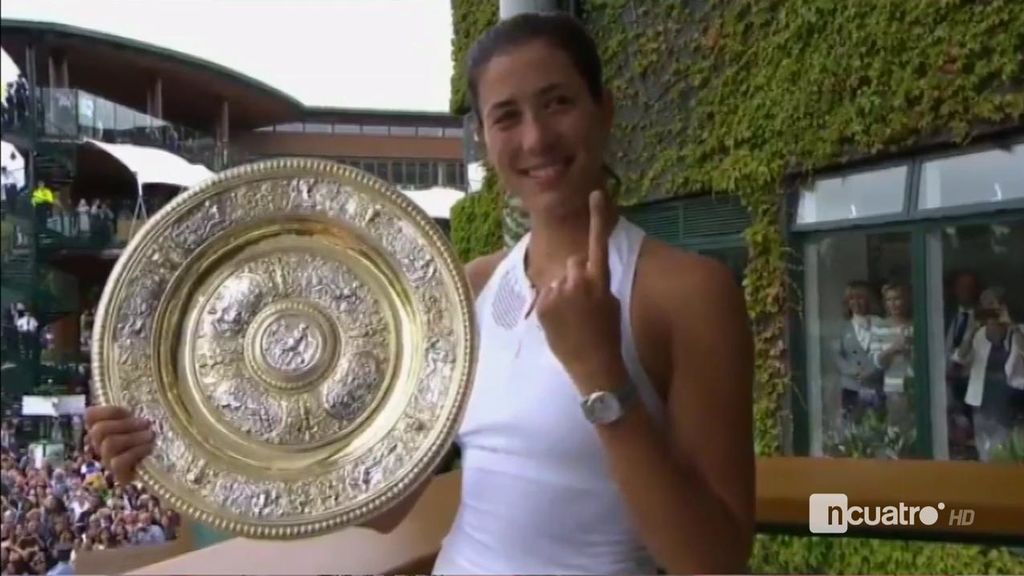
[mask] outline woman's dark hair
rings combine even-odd
[[[478,83],[481,72],[492,59],[506,51],[533,41],[542,40],[565,53],[585,82],[589,93],[595,101],[602,101],[604,89],[602,66],[596,44],[583,25],[576,18],[564,13],[524,13],[499,22],[478,39],[468,54],[466,75],[472,110],[480,117]]]
[[[534,41],[543,41],[566,54],[573,66],[584,80],[589,94],[595,102],[601,102],[604,97],[603,69],[600,56],[595,42],[584,26],[574,17],[565,13],[523,13],[504,20],[492,27],[478,39],[468,54],[466,75],[471,108],[477,119],[478,125],[482,124],[482,112],[479,107],[479,77],[482,71],[491,60],[506,51]],[[616,187],[621,186],[621,179],[606,162],[603,168]]]

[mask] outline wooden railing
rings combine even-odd
[[[798,458],[760,458],[757,468],[757,524],[762,532],[786,532],[808,536],[809,496],[816,493],[845,493],[851,506],[937,506],[941,502],[946,506],[935,524],[908,526],[851,526],[845,536],[892,537],[912,540],[929,539],[970,542],[1010,543],[1024,541],[1024,465],[957,462]],[[390,574],[429,573],[442,540],[454,519],[459,500],[460,473],[456,471],[436,477],[405,521],[389,535],[361,528],[350,528],[314,538],[283,542],[236,538],[142,568],[132,574],[292,574],[365,573]],[[972,510],[973,522],[967,525],[949,524],[949,510]],[[111,574],[119,571],[100,566],[98,572]]]
[[[961,542],[982,541],[994,543],[1024,541],[1024,465],[954,461],[833,459],[786,457],[760,459],[757,468],[757,522],[761,531],[808,534],[809,495],[819,493],[845,494],[853,506],[933,506],[944,505],[935,524],[927,525],[917,522],[912,526],[850,526],[847,535],[895,537],[909,539],[936,539]],[[958,518],[971,520],[971,524],[950,523],[950,513],[955,510],[972,512],[958,514]]]
[[[109,575],[125,573],[187,554],[196,550],[190,522],[182,518],[182,524],[178,530],[176,539],[162,544],[145,544],[124,546],[105,550],[93,550],[77,553],[74,562],[75,574],[104,574]]]

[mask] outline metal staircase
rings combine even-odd
[[[13,206],[4,216],[4,238],[0,271],[3,299],[4,330],[2,351],[4,402],[36,390],[43,381],[53,380],[51,373],[60,368],[42,365],[35,338],[30,345],[16,332],[11,316],[12,306],[18,303],[24,304],[38,322],[39,334],[49,324],[78,310],[78,283],[74,277],[59,270],[48,263],[45,247],[60,238],[60,234],[40,226],[30,202],[31,191],[30,187],[23,191],[17,206]],[[52,190],[68,189],[74,177],[73,156],[68,154],[69,147],[58,144],[44,144],[37,142],[37,153],[32,156],[36,181],[44,181]]]

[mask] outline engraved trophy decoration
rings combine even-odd
[[[139,477],[170,505],[200,521],[251,538],[304,538],[362,522],[383,512],[428,479],[451,442],[467,398],[476,355],[471,296],[461,268],[440,229],[409,198],[373,176],[333,162],[308,159],[276,159],[230,169],[183,193],[148,221],[122,254],[105,288],[95,319],[92,352],[94,398],[101,404],[120,404],[153,422],[157,446],[140,468]]]

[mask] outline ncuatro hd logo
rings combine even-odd
[[[945,513],[946,505],[942,502],[926,506],[910,505],[902,502],[891,505],[856,506],[850,504],[847,495],[835,493],[810,494],[809,501],[809,528],[812,533],[821,534],[839,534],[846,533],[850,526],[931,526],[939,522],[941,516],[948,516],[948,524],[962,526],[973,524],[974,512],[968,509],[952,509]]]

